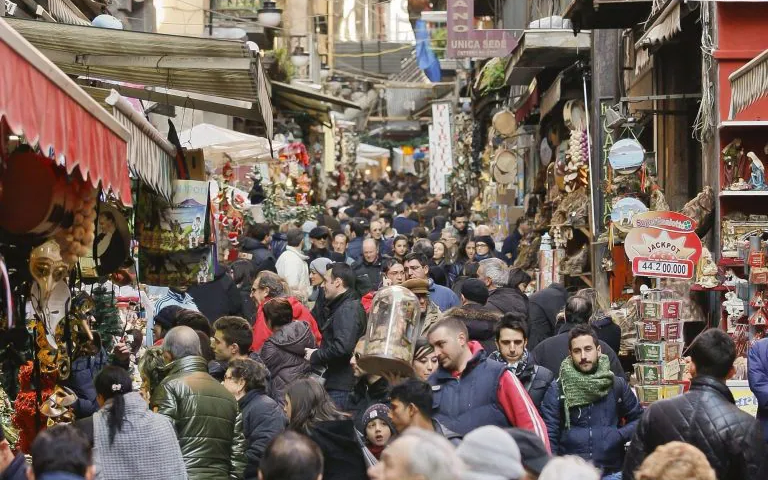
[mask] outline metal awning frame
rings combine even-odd
[[[591,50],[591,31],[583,31],[574,35],[571,30],[563,29],[528,29],[523,32],[518,44],[511,54],[505,73],[506,83],[512,85],[528,85],[540,73],[549,68],[563,69],[571,65],[582,56],[588,56]]]

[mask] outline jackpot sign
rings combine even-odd
[[[647,212],[633,216],[633,227],[628,234],[625,241],[625,251],[632,264],[633,275],[638,276],[687,279],[693,278],[695,267],[702,252],[702,244],[695,232],[697,222],[686,216],[675,212],[663,211],[661,212]]]

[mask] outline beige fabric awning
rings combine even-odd
[[[272,82],[272,98],[275,104],[287,109],[292,110],[302,111],[312,116],[317,118],[326,124],[330,122],[329,113],[334,107],[360,109],[359,105],[353,102],[306,88],[279,82]]]
[[[7,22],[67,74],[100,80],[112,80],[257,103],[266,126],[269,138],[273,137],[272,124],[272,110],[259,55],[244,42],[137,32],[14,19]]]
[[[671,38],[681,30],[681,17],[680,0],[671,0],[661,13],[643,35],[635,44],[636,56],[636,64],[635,71],[638,75],[650,62],[650,54],[649,49],[655,46],[660,45]]]
[[[172,182],[177,176],[173,163],[176,155],[176,148],[169,142],[155,129],[153,125],[134,109],[129,102],[116,91],[112,90],[109,96],[105,99],[105,103],[111,107],[113,115],[120,123],[130,131],[131,139],[128,143],[128,163],[132,172],[141,179],[157,193],[170,202],[172,191]]]
[[[48,5],[51,15],[59,22],[72,25],[91,26],[91,23],[88,19],[77,7],[72,4],[70,0],[48,0]]]
[[[729,81],[731,85],[731,97],[729,119],[733,119],[735,115],[742,111],[759,99],[768,95],[768,50],[766,50],[734,72],[729,77]]]

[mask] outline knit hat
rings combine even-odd
[[[411,279],[403,282],[401,286],[408,289],[415,294],[429,294],[429,284],[428,280],[422,279]]]
[[[302,224],[301,228],[302,232],[306,234],[310,233],[313,229],[317,227],[317,222],[307,220]]]
[[[461,294],[468,300],[477,303],[481,305],[485,305],[489,296],[489,292],[487,286],[480,279],[470,278],[465,280],[463,284],[462,283]]]
[[[514,480],[522,478],[525,472],[521,463],[521,456],[520,451],[516,443],[508,433],[496,426],[485,426],[474,430],[466,435],[456,451],[467,467],[467,471],[461,476],[461,480]]]
[[[397,433],[390,417],[390,408],[384,404],[379,403],[371,406],[365,411],[361,422],[364,430],[370,422],[377,419],[380,419],[384,421],[390,429],[393,435]]]
[[[521,462],[525,469],[536,474],[538,477],[550,459],[550,456],[545,447],[540,437],[531,431],[518,428],[506,428],[505,430],[515,441],[521,453]]]
[[[327,272],[328,266],[335,262],[325,257],[319,257],[312,261],[309,267],[310,271],[314,271],[321,275],[321,276],[325,276],[326,272]]]
[[[487,245],[488,245],[491,250],[495,250],[496,246],[495,247],[495,242],[491,236],[489,235],[486,235],[482,236],[475,236],[474,239],[475,243],[483,243]]]
[[[183,308],[177,305],[170,305],[165,307],[156,314],[153,319],[153,323],[161,326],[165,330],[169,330],[177,325],[176,317],[179,311],[183,310]]]

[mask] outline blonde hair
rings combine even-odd
[[[645,459],[635,474],[635,480],[716,480],[715,472],[711,467],[706,456],[699,449],[692,445],[678,441],[674,441],[660,446],[650,455]]]

